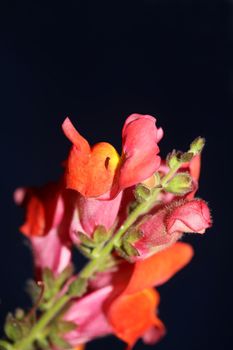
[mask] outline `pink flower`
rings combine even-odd
[[[112,198],[125,188],[132,186],[149,177],[158,169],[160,164],[159,149],[157,144],[163,136],[163,132],[161,128],[158,129],[155,125],[156,119],[148,115],[133,114],[127,118],[123,128],[122,135],[123,143],[122,152],[122,156],[120,157],[114,147],[108,143],[102,142],[90,147],[89,143],[78,133],[68,118],[63,122],[63,131],[68,138],[73,144],[67,161],[65,178],[67,188],[73,189],[79,192],[85,197],[99,197],[107,199]]]
[[[211,220],[209,208],[203,200],[197,199],[185,200],[175,201],[159,210],[154,214],[144,218],[142,223],[137,225],[135,229],[141,234],[141,237],[136,240],[132,245],[138,252],[138,256],[131,257],[132,261],[143,259],[171,245],[181,238],[182,234],[188,232],[204,233],[207,228],[211,226]],[[127,239],[127,233],[125,238]]]
[[[212,223],[209,209],[205,201],[198,199],[193,200],[181,203],[176,203],[170,213],[166,219],[166,226],[168,234],[171,235],[175,232],[189,232],[204,233],[207,228],[211,226]]]

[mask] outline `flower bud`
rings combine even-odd
[[[140,234],[136,235],[134,241],[131,240],[127,241],[127,235],[124,237],[123,248],[126,242],[132,246],[137,253],[133,255],[129,256],[129,260],[134,261],[147,258],[161,250],[166,248],[180,239],[183,233],[189,232],[204,233],[206,228],[211,227],[211,220],[209,208],[203,200],[197,199],[188,201],[182,200],[173,202],[169,205],[164,207],[152,215],[148,216],[140,223],[135,228],[135,232],[140,232]]]
[[[205,139],[201,137],[198,137],[191,143],[190,148],[190,152],[191,152],[195,155],[200,154],[204,147],[205,143]]]
[[[205,229],[211,226],[211,217],[209,209],[205,201],[198,199],[193,200],[181,203],[177,202],[173,208],[170,212],[166,219],[166,226],[168,234],[172,235],[173,233],[178,231],[181,232],[189,232],[204,233]]]
[[[192,185],[192,180],[191,176],[187,173],[177,173],[169,182],[168,184],[164,186],[164,189],[168,192],[178,195],[184,195],[191,191],[193,186]]]

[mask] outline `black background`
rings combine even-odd
[[[23,289],[26,278],[32,276],[31,257],[29,251],[17,229],[22,221],[22,212],[13,204],[12,193],[17,186],[28,185],[39,185],[58,177],[61,172],[60,163],[66,157],[69,145],[61,131],[61,123],[68,114],[79,130],[92,144],[99,141],[109,141],[121,150],[121,128],[126,117],[132,112],[147,113],[157,117],[158,125],[163,127],[165,135],[160,145],[163,157],[172,148],[187,149],[189,142],[199,135],[206,136],[207,144],[204,153],[199,195],[207,200],[212,210],[214,225],[203,237],[195,236],[187,237],[196,249],[195,258],[189,266],[167,284],[160,288],[161,296],[160,316],[165,321],[168,331],[166,338],[156,346],[158,350],[230,349],[232,326],[232,220],[230,191],[232,186],[231,165],[229,149],[232,143],[231,108],[233,85],[232,75],[233,3],[229,1],[154,0],[128,1],[86,1],[75,1],[58,3],[33,1],[28,3],[21,1],[14,3],[9,1],[1,8],[0,78],[1,152],[0,213],[1,217],[0,262],[0,315],[2,321],[7,311],[21,305],[29,305]],[[88,350],[102,348],[123,348],[121,343],[111,338],[90,343]],[[143,345],[139,343],[135,349],[143,349]]]

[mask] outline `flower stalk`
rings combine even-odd
[[[177,242],[184,232],[204,233],[206,228],[211,227],[211,219],[208,205],[202,200],[193,198],[197,189],[200,170],[200,153],[204,145],[204,139],[198,138],[191,144],[188,152],[184,153],[172,151],[164,162],[160,159],[158,143],[163,136],[163,130],[155,125],[156,119],[148,115],[133,114],[126,119],[122,134],[122,154],[120,158],[114,147],[104,141],[91,147],[86,139],[81,136],[68,118],[63,124],[63,130],[72,145],[65,167],[64,175],[59,181],[39,188],[18,189],[15,193],[15,203],[26,207],[26,220],[19,230],[29,238],[33,253],[35,268],[40,285],[33,281],[27,285],[34,305],[27,315],[21,308],[7,315],[5,326],[6,340],[0,340],[0,350],[22,350],[75,348],[97,337],[113,333],[127,344],[130,350],[140,337],[152,343],[159,340],[165,333],[165,327],[157,315],[159,296],[154,287],[166,281],[189,262],[193,254],[192,248],[187,244]],[[72,245],[76,247],[90,260],[75,277],[72,262]]]
[[[102,249],[99,253],[99,256],[89,261],[86,265],[80,272],[78,278],[80,278],[88,280],[98,271],[99,267],[110,254],[115,247],[118,247],[122,237],[126,232],[137,220],[140,216],[145,214],[150,211],[155,204],[157,199],[158,194],[160,193],[163,188],[170,180],[178,170],[182,163],[178,163],[161,179],[161,185],[155,189],[145,202],[140,203],[136,207],[129,215],[123,224],[115,234]],[[64,308],[71,300],[73,296],[72,297],[66,294],[59,299],[57,301],[49,310],[45,312],[31,330],[27,337],[24,338],[15,344],[14,347],[8,348],[13,350],[30,349],[31,344],[35,341],[40,338],[43,331],[49,324]]]

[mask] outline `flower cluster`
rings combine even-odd
[[[18,349],[30,339],[30,349],[36,346],[42,349],[82,349],[87,342],[95,338],[113,334],[127,344],[127,349],[131,349],[140,337],[147,344],[157,343],[165,333],[165,326],[158,316],[159,295],[155,287],[164,283],[189,262],[194,254],[190,245],[179,241],[185,233],[194,232],[202,234],[211,224],[209,208],[203,200],[195,197],[200,171],[200,154],[205,141],[201,138],[196,139],[185,153],[174,151],[169,154],[166,160],[160,159],[158,143],[163,136],[163,129],[156,127],[156,119],[148,115],[133,114],[127,118],[122,131],[122,151],[120,156],[111,143],[101,142],[91,147],[86,139],[80,135],[67,117],[62,126],[64,133],[72,145],[67,159],[64,164],[64,174],[58,182],[48,184],[40,188],[18,188],[15,193],[15,202],[25,208],[25,220],[19,230],[30,240],[34,260],[36,280],[42,284],[40,292],[34,283],[33,291],[35,299],[34,316],[40,326],[48,313],[65,300],[60,309],[47,321],[46,326],[49,331],[43,336],[28,337],[35,329],[35,324],[31,324],[28,330],[17,337],[12,335],[12,323],[8,320],[6,333],[14,344],[12,349]],[[89,259],[89,263],[77,275],[73,275],[72,264],[72,250],[74,246]],[[15,322],[22,328],[16,316],[12,316]],[[25,324],[25,319],[28,315],[22,318]]]

